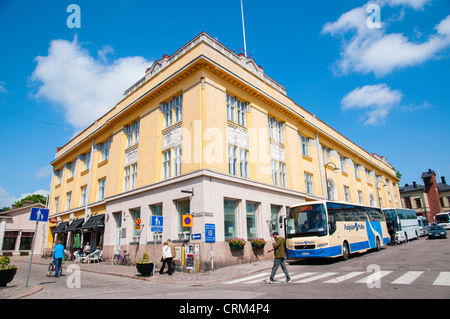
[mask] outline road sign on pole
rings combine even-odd
[[[50,209],[37,208],[35,207],[31,209],[30,220],[30,221],[43,222],[48,222],[49,210]]]
[[[163,216],[151,216],[151,232],[162,232],[163,230]]]
[[[50,209],[46,209],[33,207],[31,210],[30,217],[30,221],[36,221],[35,229],[32,244],[30,258],[27,277],[26,280],[25,287],[28,287],[28,283],[30,274],[33,255],[34,248],[36,240],[38,227],[38,222],[48,222],[49,210]]]

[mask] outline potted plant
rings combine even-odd
[[[6,287],[7,283],[11,282],[13,279],[19,267],[15,265],[10,265],[10,258],[6,256],[2,256],[0,259],[0,287]]]
[[[231,250],[238,249],[243,249],[246,243],[246,240],[242,238],[232,238],[228,240],[229,245]]]
[[[151,275],[153,271],[154,264],[153,261],[150,260],[148,254],[146,253],[145,252],[141,260],[135,262],[136,268],[138,271],[142,276],[151,276]]]
[[[253,249],[255,249],[264,248],[266,241],[262,238],[255,238],[251,239],[251,244]]]

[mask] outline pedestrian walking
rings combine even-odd
[[[268,252],[274,251],[274,261],[270,278],[264,281],[271,284],[274,282],[274,278],[278,269],[280,265],[286,277],[286,282],[290,284],[291,280],[285,262],[286,252],[286,248],[285,239],[280,236],[278,232],[274,232],[273,235],[273,244],[272,242],[273,249],[269,250]]]
[[[167,262],[168,268],[168,275],[172,275],[172,258],[173,260],[171,249],[169,246],[167,241],[165,241],[162,250],[162,258],[163,262],[159,272],[161,274],[163,274],[166,262]]]
[[[176,250],[175,246],[172,242],[171,239],[167,239],[168,245],[170,247],[172,256],[172,274],[175,270],[175,265],[174,260],[176,257]]]
[[[56,277],[60,277],[59,269],[62,264],[62,262],[64,255],[64,247],[61,243],[61,241],[58,241],[57,246],[56,244],[53,250],[53,257],[55,261],[55,275]]]

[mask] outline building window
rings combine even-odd
[[[185,240],[190,238],[191,227],[183,227],[183,221],[182,219],[183,215],[189,215],[190,213],[190,200],[179,200],[181,201],[177,201],[178,221],[178,239],[181,240]]]
[[[137,175],[137,164],[133,164],[125,168],[124,183],[124,190],[126,193],[126,191],[135,189],[136,185]]]
[[[106,178],[103,178],[99,180],[98,195],[98,200],[103,200],[105,197],[105,188]]]
[[[312,195],[314,194],[313,181],[312,174],[308,173],[305,172],[304,175],[305,183],[306,193]]]
[[[272,163],[272,180],[274,185],[278,185],[278,167],[277,162],[276,160],[272,160],[271,165]]]
[[[69,162],[71,163],[67,163],[66,166],[69,171],[69,175],[68,178],[70,178],[74,177],[75,165],[75,163],[73,162]]]
[[[375,199],[373,194],[370,194],[369,201],[370,199],[370,206],[375,206]]]
[[[171,151],[170,149],[167,151],[163,152],[163,179],[169,179],[171,176]]]
[[[225,238],[229,238],[236,237],[237,235],[237,212],[238,202],[235,200],[224,199],[224,228]]]
[[[136,224],[136,220],[141,216],[139,207],[138,209],[134,209],[130,210],[130,214],[132,218],[133,223],[132,238],[132,242],[139,242],[141,229],[140,230],[140,225],[138,225]]]
[[[345,157],[340,156],[340,160],[341,168],[342,173],[347,173],[346,167],[345,163],[346,159]]]
[[[60,169],[55,171],[54,172],[54,173],[57,179],[56,185],[57,185],[61,184],[62,176],[62,170]]]
[[[411,201],[409,197],[405,198],[404,197],[405,207],[406,208],[410,209],[412,208]]]
[[[85,206],[86,202],[86,198],[87,192],[86,194],[87,188],[87,186],[83,186],[82,188],[81,186],[80,205],[81,206]]]
[[[68,192],[66,195],[66,210],[69,210],[71,206],[71,202],[72,192]]]
[[[251,202],[247,202],[246,209],[247,232],[247,238],[257,238],[258,236],[257,223],[257,215],[258,203]]]
[[[55,199],[54,214],[57,214],[58,213],[59,205],[59,197],[56,197]]]
[[[182,94],[179,95],[171,99],[170,101],[162,103],[161,107],[164,114],[164,129],[168,128],[169,127],[182,121]]]
[[[131,124],[124,127],[124,134],[126,135],[127,139],[127,148],[128,148],[137,144],[138,144],[139,140],[139,121],[136,121]]]
[[[108,159],[109,158],[109,154],[111,142],[112,137],[109,140],[103,143],[101,143],[97,146],[97,150],[100,150],[101,154],[101,161],[104,161]]]
[[[336,187],[334,181],[330,178],[328,178],[327,183],[327,191],[328,199],[331,200],[337,200],[337,192]]]
[[[417,198],[413,201],[415,201],[416,208],[422,208],[422,206],[420,198]]]
[[[363,196],[362,191],[358,190],[358,195],[359,203],[362,204],[363,204]]]
[[[20,241],[19,250],[31,250],[32,246],[33,236],[34,238],[34,232],[22,232]]]
[[[271,229],[272,233],[276,231],[279,232],[279,222],[280,210],[280,206],[271,205]]]
[[[306,156],[310,156],[309,151],[309,138],[306,137],[300,134],[301,141],[302,147],[302,154]]]
[[[228,148],[228,156],[229,170],[229,174],[237,176],[238,175],[237,156],[237,146],[231,145],[229,145]]]
[[[173,148],[174,156],[174,176],[180,176],[181,174],[181,146],[177,146]]]
[[[240,170],[240,177],[247,178],[249,177],[248,166],[248,150],[243,149],[239,149],[240,153],[239,161],[240,165],[239,164]]]
[[[344,186],[344,191],[345,201],[350,202],[350,193],[349,188],[348,186]]]
[[[269,138],[281,144],[283,144],[283,139],[282,132],[284,128],[284,122],[277,120],[273,117],[269,117],[268,119],[269,125]]]
[[[279,164],[279,168],[280,184],[281,187],[286,187],[286,166],[285,164],[280,162]]]
[[[244,102],[240,100],[236,97],[227,94],[227,120],[231,122],[235,123],[241,126],[246,127],[246,111],[248,103]]]
[[[5,231],[4,236],[2,251],[14,251],[19,233],[18,231]]]

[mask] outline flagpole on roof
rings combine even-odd
[[[243,32],[244,48],[244,52],[246,58],[247,56],[246,45],[245,30],[244,19],[243,4],[242,0],[241,1],[241,6],[242,22]]]

